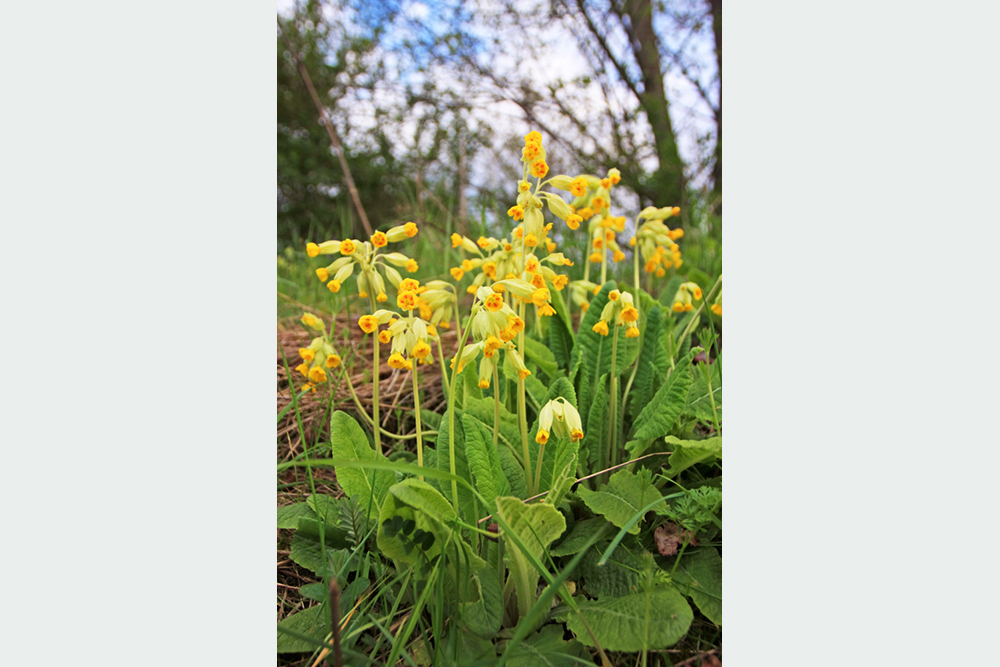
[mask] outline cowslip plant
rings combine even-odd
[[[653,275],[681,267],[676,231],[662,221],[678,214],[676,207],[644,209],[633,241],[634,283],[622,286],[609,278],[609,266],[626,258],[617,241],[628,220],[611,214],[613,189],[621,178],[616,168],[602,178],[586,174],[550,176],[541,134],[525,136],[515,202],[499,218],[517,225],[474,240],[457,233],[449,241],[462,252],[459,265],[439,270],[452,278],[422,284],[395,271],[417,261],[398,253],[380,254],[385,245],[412,236],[403,224],[362,243],[327,242],[308,249],[311,255],[342,253],[319,278],[340,284],[353,275],[370,308],[357,321],[362,332],[373,335],[373,396],[372,441],[346,412],[333,414],[329,459],[292,460],[279,466],[334,466],[346,498],[330,501],[352,509],[352,542],[310,543],[310,558],[293,549],[291,559],[319,568],[325,554],[341,565],[358,555],[392,587],[389,604],[363,605],[341,631],[347,650],[368,648],[371,663],[466,664],[588,664],[587,646],[606,664],[630,664],[635,658],[615,658],[612,651],[645,653],[674,645],[692,629],[695,605],[711,623],[721,624],[715,526],[721,500],[721,401],[718,350],[698,366],[695,337],[710,350],[718,346],[715,332],[691,334],[708,302],[721,313],[721,278],[703,295],[696,282],[675,277],[659,300],[639,287],[639,255]],[[417,465],[386,459],[379,444],[378,397],[378,343],[390,345],[389,367],[411,377]],[[670,518],[703,535],[700,543],[666,564],[658,559],[653,530]],[[447,415],[431,415],[420,409],[420,367],[435,363],[434,346],[441,365]],[[559,234],[586,233],[588,254],[580,268],[558,248],[553,227],[564,224]],[[324,332],[310,343],[313,365],[336,354]],[[446,354],[438,331],[456,321],[456,346]],[[434,443],[423,439],[425,417],[437,428]],[[329,535],[340,536],[349,526],[330,518]],[[590,264],[601,263],[601,283],[589,282]],[[336,576],[360,576],[343,564]],[[692,318],[674,330],[673,316]],[[664,493],[667,484],[694,491]],[[580,309],[579,323],[572,318],[569,303]],[[303,625],[288,624],[288,631],[301,633]]]

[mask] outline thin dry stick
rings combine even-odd
[[[677,663],[673,663],[675,667],[679,667],[693,663],[694,661],[712,654],[716,653],[717,649],[713,649],[693,657]]]
[[[645,455],[638,458],[597,472],[578,479],[573,483],[573,487],[582,482],[587,480],[637,462],[651,457],[672,454],[672,452],[659,452]],[[546,491],[530,497],[524,500],[524,503],[543,497],[551,491]],[[480,524],[490,519],[493,515],[489,515],[477,522]]]
[[[363,207],[343,150],[338,136],[317,94],[310,77],[299,57],[298,52],[294,49],[283,30],[279,18],[278,28],[296,64],[300,74],[320,115],[343,171],[346,184],[350,193],[352,200],[367,234],[372,235],[373,231]]]

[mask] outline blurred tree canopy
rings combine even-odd
[[[718,238],[721,226],[721,0],[397,0],[375,3],[352,0],[311,1],[278,13],[278,21],[309,73],[344,146],[349,167],[372,226],[383,227],[430,214],[445,215],[464,231],[471,209],[488,220],[503,213],[519,176],[519,146],[528,129],[540,129],[549,144],[553,173],[602,173],[617,166],[634,198],[620,201],[630,219],[645,205],[682,205],[684,225]],[[278,35],[278,243],[296,243],[312,230],[325,230],[334,236],[359,235],[357,219],[345,188],[342,171],[285,41]]]

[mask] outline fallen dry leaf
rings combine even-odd
[[[658,527],[654,533],[654,538],[659,553],[664,556],[672,556],[677,554],[680,546],[685,540],[690,540],[690,546],[699,546],[698,538],[689,531],[679,531],[678,526],[672,522],[668,522]]]
[[[711,653],[703,658],[701,663],[701,667],[722,667],[721,659]]]

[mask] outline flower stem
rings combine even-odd
[[[379,359],[380,345],[377,330],[373,333],[373,404],[372,408],[373,424],[373,431],[376,451],[381,453],[381,441],[379,407],[380,364]],[[369,269],[366,276],[369,288],[368,297],[372,315],[377,309],[374,290],[374,281],[372,277],[373,270]]]
[[[495,414],[493,440],[494,449],[498,448],[498,441],[500,418],[500,405],[499,392],[498,369],[498,364],[493,364],[493,386],[494,392]]]
[[[460,373],[460,364],[459,360],[467,338],[471,329],[467,327],[465,332],[459,343],[457,350],[453,359],[453,371],[451,379],[448,403],[449,423],[449,455],[450,471],[453,476],[456,475],[455,442],[455,408],[453,397],[455,396],[456,384],[457,379]],[[453,504],[457,513],[459,509],[457,487],[457,482],[453,478],[451,481]]]
[[[419,467],[423,467],[422,437],[421,432],[422,428],[421,421],[419,393],[418,376],[417,364],[415,362],[411,372],[413,385],[414,407],[414,411],[416,427],[417,461]],[[419,475],[419,479],[423,482],[423,475]]]
[[[616,363],[619,327],[613,317],[612,322],[614,329],[610,371],[611,375],[610,382],[610,421],[608,447],[610,461],[610,465],[617,465],[618,454],[617,450],[616,441],[617,430],[616,426],[617,420],[617,400],[618,396],[617,385]]]
[[[532,481],[529,444],[526,416],[525,380],[519,376],[518,383],[518,409],[519,423],[524,461],[525,475],[525,479],[529,495],[531,495],[538,492],[532,489]],[[519,350],[523,355],[524,347],[524,331],[523,328],[519,335],[518,346]],[[523,322],[524,317],[525,305],[521,303],[519,309],[519,316]]]

